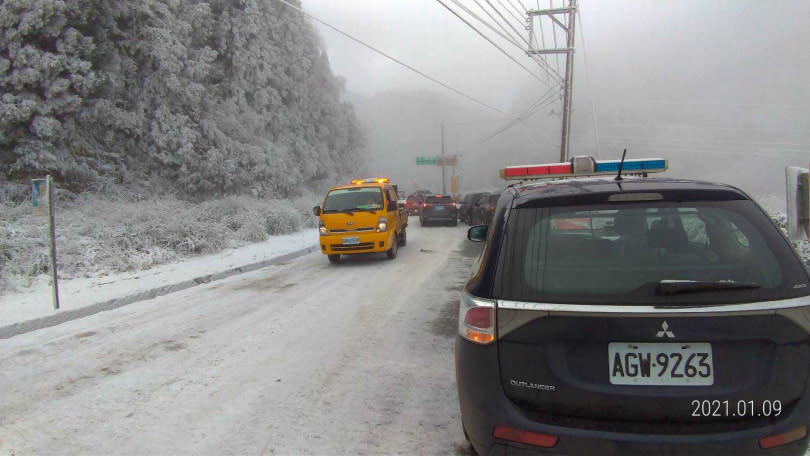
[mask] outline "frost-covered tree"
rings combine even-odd
[[[65,1],[6,0],[0,7],[0,162],[11,176],[39,170],[59,170],[64,177],[90,171],[85,165],[87,154],[74,146],[79,117],[87,101],[103,82],[103,77],[96,72],[91,60],[95,48],[93,39],[85,32],[88,19],[87,13],[70,7]]]
[[[342,101],[343,83],[331,73],[327,57],[310,23],[294,10],[276,2],[264,0],[6,0],[0,7],[0,159],[10,178],[48,170],[77,185],[101,177],[135,183],[150,179],[176,183],[178,188],[191,194],[236,193],[247,192],[286,195],[303,182],[347,174],[357,165],[363,140],[350,105]]]

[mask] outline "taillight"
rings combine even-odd
[[[807,436],[807,426],[802,426],[780,434],[759,439],[759,446],[764,449],[767,449],[785,445],[802,439]]]
[[[427,203],[423,203],[422,206],[423,208],[428,207],[428,204]]]
[[[461,337],[472,342],[480,344],[488,344],[494,342],[495,322],[495,309],[494,300],[484,299],[472,296],[464,292],[461,297],[459,308],[459,333]]]
[[[458,203],[453,202],[452,205],[455,209],[456,208],[458,207],[457,204]]]
[[[557,445],[558,440],[557,436],[520,430],[504,426],[495,426],[493,432],[493,436],[500,439],[527,444],[547,448],[552,448]]]

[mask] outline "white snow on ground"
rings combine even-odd
[[[334,266],[318,251],[299,259],[13,337],[0,343],[0,454],[133,454],[369,455],[386,454],[470,454],[461,430],[453,366],[453,348],[459,291],[480,245],[465,241],[465,227],[408,227],[408,243],[393,261],[380,254],[354,257]]]
[[[213,254],[196,257],[187,258],[182,261],[160,265],[147,270],[112,274],[101,277],[71,279],[59,281],[61,311],[75,309],[163,286],[177,283],[208,274],[216,273],[232,268],[260,262],[308,247],[317,245],[318,233],[316,228],[286,235],[272,236],[266,241],[226,250]],[[40,275],[31,287],[3,295],[0,300],[0,327],[51,315],[60,311],[54,310],[49,275]]]

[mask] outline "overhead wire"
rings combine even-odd
[[[560,93],[553,93],[559,89],[559,85],[549,89],[527,108],[522,112],[493,131],[483,136],[479,140],[469,143],[463,147],[467,147],[477,144],[482,144],[512,128],[512,127],[528,119],[545,107],[551,104]]]
[[[523,50],[522,45],[518,41],[522,38],[518,35],[516,39],[508,29],[495,19],[493,15],[476,0],[472,0],[481,11],[489,17],[492,21],[493,25],[478,16],[475,16],[480,20],[484,22],[491,28],[494,30],[494,26],[496,26],[503,32],[498,33],[502,36],[505,34],[509,36],[511,40],[510,42],[515,45],[518,49]],[[455,4],[460,4],[460,0],[452,0]],[[470,14],[474,14],[471,11]]]
[[[447,5],[443,0],[435,0],[457,17],[468,26],[497,49],[508,58],[522,68],[534,78],[541,82],[544,82],[541,78],[531,71],[524,65],[519,62],[473,25],[454,10]],[[281,2],[286,0],[277,0]]]
[[[525,20],[522,15],[516,13],[510,8],[505,5],[502,0],[496,0],[500,6],[504,8],[509,14],[519,22],[525,22]]]
[[[557,36],[557,32],[556,27],[554,21],[551,21],[553,39],[554,43],[554,49],[558,48]],[[558,74],[561,73],[559,54],[554,54],[555,59],[556,63],[556,69]],[[550,9],[554,9],[554,4],[553,0],[549,0]]]
[[[489,17],[494,25],[500,28],[503,32],[495,29],[493,25],[477,14],[458,0],[450,0],[460,9],[480,22],[499,36],[526,54],[528,50],[521,46],[517,41],[518,39],[530,46],[528,40],[521,35],[508,20],[504,18],[504,22],[511,28],[518,38],[516,39],[505,26],[492,15],[489,10],[482,5],[478,0],[472,0],[481,11]],[[528,55],[540,68],[546,77],[546,85],[551,87],[551,78],[557,83],[562,83],[562,76],[552,68],[550,64],[534,55]],[[524,66],[515,60],[512,56],[498,46],[488,37],[465,19],[456,11],[451,8],[441,0],[436,0],[463,22],[496,47],[509,58],[520,65],[537,79],[543,81]],[[493,8],[498,15],[503,17],[497,9]]]
[[[526,49],[521,49],[528,54],[531,59],[541,67],[548,78],[549,77],[553,78],[558,82],[562,82],[563,78],[550,64],[543,55],[529,54]],[[501,14],[500,10],[493,5],[489,0],[484,0],[513,31],[530,49],[532,47],[532,43],[520,33],[508,19]],[[518,19],[519,26],[526,29],[526,23],[519,18]],[[496,0],[499,4],[502,7],[509,11],[509,9],[505,7],[501,0]],[[494,22],[498,23],[499,22],[488,13],[487,13]],[[472,0],[482,9],[484,9],[478,2],[477,0]],[[509,4],[514,8],[514,4],[510,3]],[[521,4],[526,11],[526,7]],[[514,13],[512,17],[516,17]],[[516,10],[520,13],[519,9]],[[499,24],[502,28],[504,27]]]
[[[526,11],[528,11],[522,3],[518,2],[519,6],[520,7],[516,6],[515,5],[511,0],[506,0],[506,3],[516,10],[515,11],[519,14],[517,15],[524,15]]]
[[[546,48],[545,37],[545,32],[543,26],[543,16],[537,16],[537,19],[540,32],[542,47],[544,49]],[[545,55],[536,56],[541,59],[549,67],[547,68],[553,69],[548,59]],[[558,72],[559,67],[554,71],[561,80],[564,78]],[[538,11],[540,9],[539,0],[537,0]],[[552,30],[554,26],[552,22]]]
[[[588,73],[587,56],[584,35],[584,30],[582,18],[580,13],[580,9],[577,9],[576,13],[579,20],[579,29],[583,59],[583,69],[586,89],[589,93],[591,105],[592,117],[594,128],[594,134],[596,146],[597,158],[601,158],[601,148],[599,134],[599,130],[594,99],[595,95],[591,88]]]
[[[317,22],[354,41],[382,56],[433,82],[475,103],[502,114],[506,112],[473,97],[433,77],[426,74],[410,65],[405,63],[398,59],[385,53],[361,40],[333,26],[305,11],[301,8],[292,4],[286,0],[275,0],[297,11]]]
[[[492,4],[490,0],[484,0],[496,13],[518,36],[522,38],[527,45],[530,44],[527,39],[523,37],[519,31],[512,25],[512,23],[507,20],[500,11]]]
[[[494,32],[515,46],[521,48],[520,44],[513,37],[505,35],[496,29],[489,23],[485,20],[476,14],[464,5],[458,0],[451,0],[457,6],[480,22]]]
[[[503,25],[482,5],[476,0],[473,1],[479,9],[489,17],[496,26],[500,27],[503,33],[497,30],[488,22],[458,0],[450,0],[463,11],[471,16],[486,26],[491,30],[524,53],[526,53],[526,49],[520,45],[517,41]],[[538,62],[536,56],[530,55],[530,58],[538,64],[546,77],[546,83],[549,87],[551,83],[548,78],[554,79],[555,82],[562,83],[562,77],[554,71],[552,67],[545,62]],[[464,22],[484,38],[489,39],[485,35],[470,24],[459,14],[444,4],[442,4],[458,18]],[[528,43],[528,41],[517,32],[518,39]],[[506,54],[509,58],[509,54],[502,50]],[[441,0],[437,0],[441,3]]]
[[[479,140],[477,144],[482,144],[496,137],[510,129],[516,125],[526,120],[531,117],[549,104],[552,100],[548,100],[535,108],[524,115],[512,120],[495,131]]]

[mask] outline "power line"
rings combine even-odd
[[[489,23],[478,15],[471,11],[458,0],[450,0],[460,8],[481,22],[500,36],[519,49],[523,52],[527,51],[520,45],[503,25],[483,6],[476,0],[473,1],[495,24],[502,29],[504,33],[502,33],[497,30]],[[550,87],[550,81],[548,81],[549,77],[553,78],[557,83],[561,82],[561,77],[555,74],[553,69],[546,63],[545,65],[537,60],[535,55],[530,57],[538,64],[546,76],[546,84]],[[523,40],[527,44],[529,43],[519,32],[515,31],[519,39]],[[451,10],[456,16],[468,25],[472,26],[468,23],[458,14]],[[484,35],[473,27],[473,29],[486,39]],[[506,22],[514,31],[515,29],[507,20]],[[497,9],[493,8],[500,16],[500,14]],[[528,71],[528,68],[523,67]],[[531,71],[530,74],[534,75]],[[535,78],[539,80],[536,76]]]
[[[285,0],[276,0],[279,2],[295,10],[348,38],[400,65],[425,78],[461,96],[482,106],[502,114],[506,114],[506,112],[477,99],[460,91],[437,79],[432,77],[409,65],[385,53],[357,38],[344,32],[320,19],[306,12],[302,9],[292,4]]]
[[[447,5],[443,0],[435,0],[438,2],[444,7],[477,33],[495,47],[508,58],[518,65],[522,68],[533,77],[539,81],[543,82],[541,78],[532,72],[525,66],[519,62],[513,57],[505,51],[488,37],[471,24],[454,10]],[[277,0],[280,1],[286,1],[284,0]]]
[[[502,25],[484,6],[480,4],[478,0],[472,0],[492,21],[496,25],[505,33],[512,37],[508,29]],[[518,38],[515,40],[516,46],[522,50],[522,46],[517,43],[517,39],[521,39],[520,34],[516,34]],[[453,0],[457,3],[458,3],[458,0]]]
[[[553,93],[555,90],[559,89],[559,86],[555,86],[547,91],[523,112],[497,129],[478,140],[475,144],[481,144],[503,133],[519,123],[531,117],[545,107],[552,103],[557,94]],[[465,145],[464,148],[469,147],[472,143]]]
[[[580,13],[580,9],[577,9],[576,13],[579,18],[579,29],[583,52],[583,68],[586,88],[590,95],[595,140],[596,144],[597,158],[601,158],[601,149],[599,137],[599,131],[594,99],[596,97],[591,89],[588,73],[587,55],[586,50],[584,36],[584,30],[582,18]]]
[[[528,45],[530,45],[527,39],[523,37],[520,33],[504,16],[489,0],[484,0],[495,12],[518,36],[522,38],[524,42]]]
[[[557,35],[557,29],[553,21],[552,21],[551,25],[554,44],[554,48],[558,48]],[[559,54],[554,54],[557,66],[558,74],[560,71],[560,63]],[[550,9],[554,9],[554,0],[549,0]],[[570,26],[570,21],[566,25]]]
[[[544,50],[546,47],[545,38],[545,34],[543,26],[543,19],[542,15],[537,17],[538,22],[541,39],[542,47]],[[545,55],[538,56],[545,64],[548,68],[552,68],[550,63]],[[537,0],[537,9],[540,10],[539,0]],[[531,25],[533,28],[533,21]],[[552,22],[552,29],[554,25]],[[536,36],[535,38],[535,45],[536,43]]]
[[[519,7],[515,6],[515,4],[510,0],[506,0],[508,4],[514,8],[519,15],[524,15],[528,9],[518,0],[517,4],[518,3]]]
[[[486,142],[510,129],[514,126],[530,118],[539,111],[553,102],[555,97],[551,93],[542,103],[538,104],[533,108],[524,114],[517,117],[489,135],[480,140],[479,144]]]
[[[525,18],[520,15],[515,13],[511,9],[504,5],[503,1],[501,0],[496,0],[500,6],[504,8],[506,11],[510,13],[510,15],[518,21],[518,23],[525,23]]]
[[[517,30],[510,20],[503,15],[498,8],[493,5],[490,0],[484,0],[487,4],[516,35],[531,49],[532,43]],[[537,63],[547,76],[547,83],[549,77],[554,78],[556,82],[562,82],[562,77],[558,75],[547,61],[541,57],[534,54],[529,57]],[[508,30],[479,3],[478,0],[473,0],[476,4],[481,9],[503,30],[508,34]],[[525,24],[518,18],[519,27],[525,28]],[[509,11],[500,0],[495,0],[508,11]],[[526,49],[521,48],[524,53]],[[515,17],[514,13],[511,14]]]
[[[519,44],[513,37],[505,35],[496,29],[489,23],[485,20],[476,14],[464,5],[458,0],[451,0],[455,4],[464,11],[476,19],[491,30],[516,47],[521,48]]]

